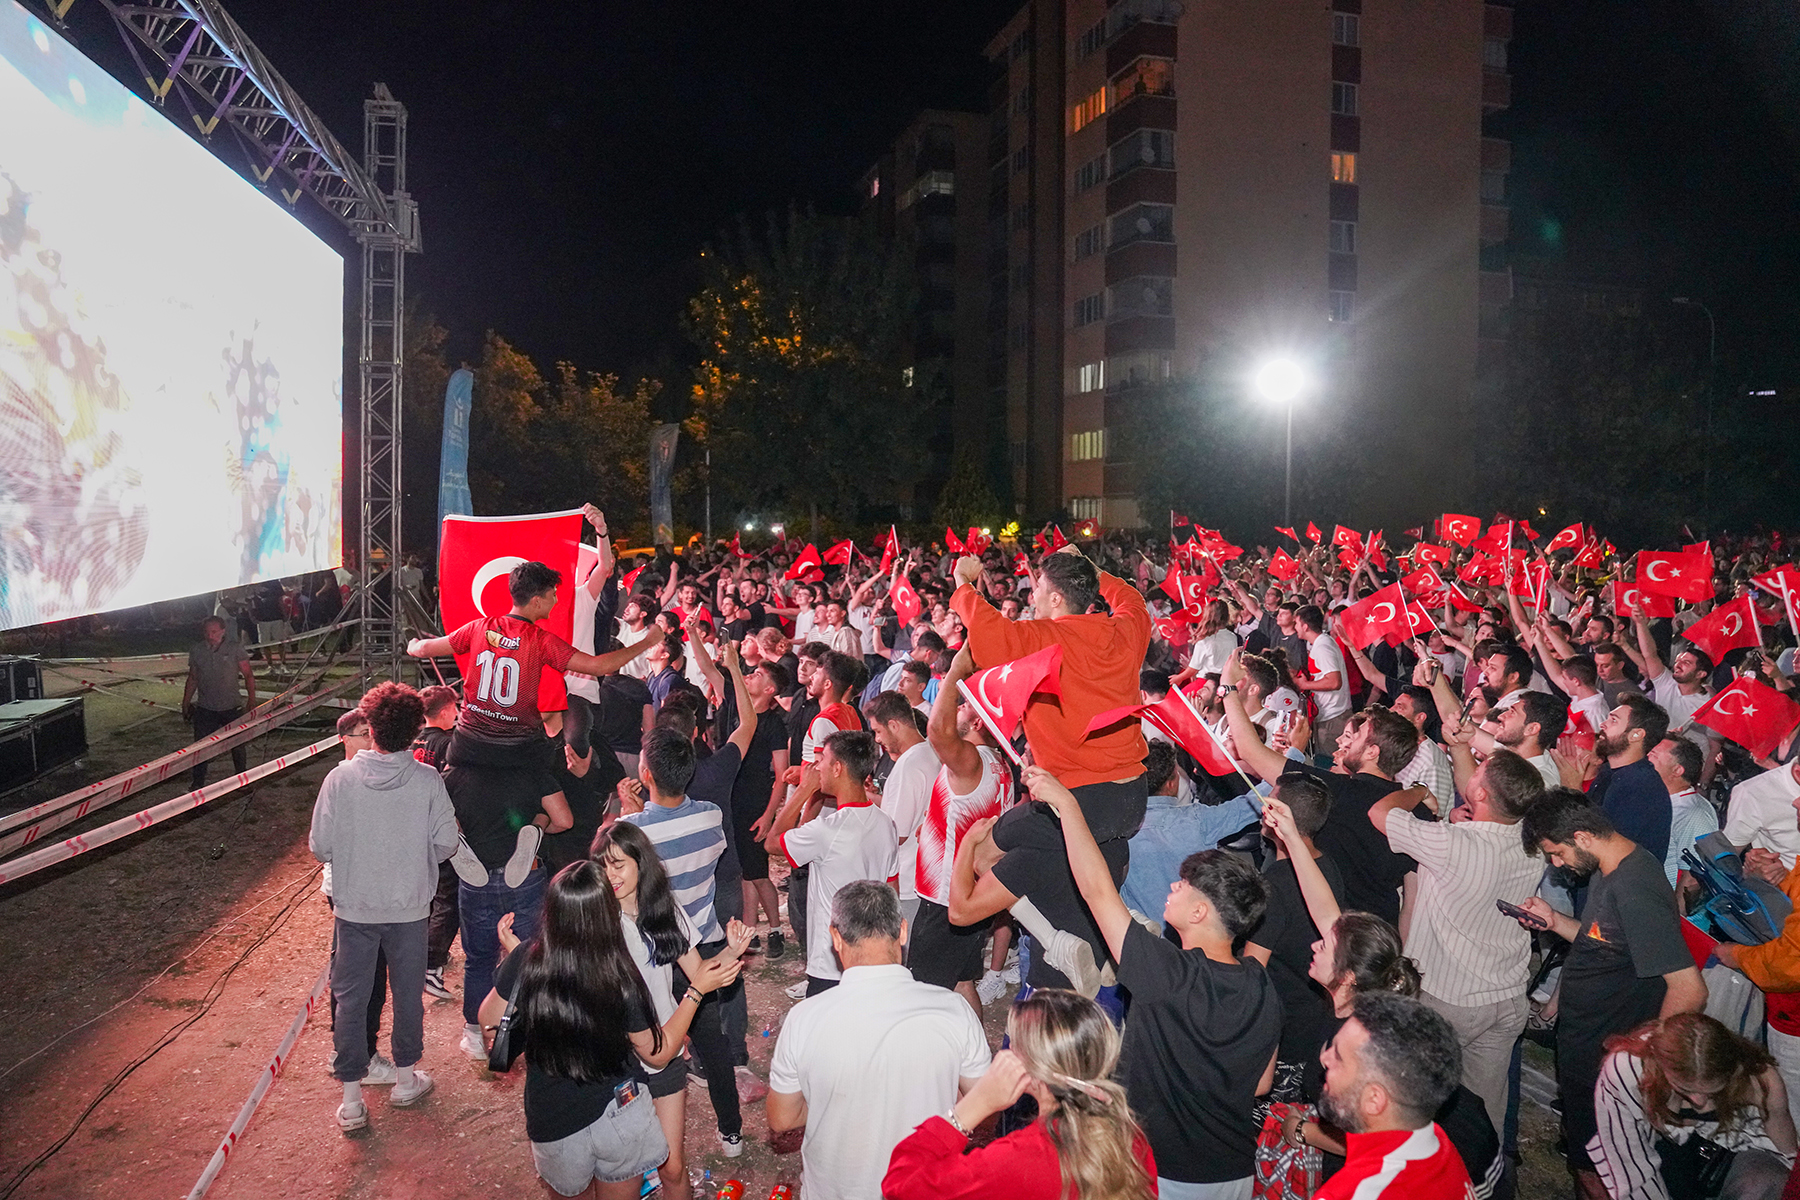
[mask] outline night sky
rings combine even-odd
[[[677,327],[700,245],[741,213],[760,214],[793,201],[847,211],[854,182],[919,106],[983,107],[983,46],[1016,7],[1016,0],[838,0],[834,3],[467,4],[446,0],[227,0],[229,11],[349,148],[361,148],[361,100],[384,80],[411,111],[411,189],[420,200],[427,252],[408,268],[414,297],[452,330],[452,358],[475,354],[482,329],[494,328],[545,365],[558,358],[620,373],[679,370],[692,356]],[[1782,0],[1530,0],[1516,9],[1513,109],[1500,120],[1515,144],[1512,194],[1516,264],[1569,277],[1641,285],[1650,299],[1686,293],[1714,304],[1723,356],[1747,373],[1794,377],[1788,363],[1800,314],[1794,284],[1800,261],[1800,21]],[[92,3],[71,13],[81,45],[116,69],[118,40]]]

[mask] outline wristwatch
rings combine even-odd
[[[972,1138],[973,1133],[962,1125],[955,1112],[954,1104],[945,1114],[945,1118],[952,1126],[958,1132],[966,1138]]]

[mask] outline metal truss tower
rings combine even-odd
[[[396,574],[401,561],[401,424],[403,373],[404,256],[422,249],[417,206],[406,190],[406,110],[381,83],[365,106],[365,150],[360,166],[215,0],[97,0],[115,22],[155,103],[165,106],[172,93],[189,114],[200,137],[210,143],[221,126],[234,136],[246,174],[291,206],[307,194],[353,233],[361,248],[358,480],[360,544],[356,560],[364,680],[397,677],[402,652]],[[74,0],[35,0],[60,27]]]

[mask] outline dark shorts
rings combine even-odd
[[[837,979],[826,979],[807,975],[806,997],[811,997],[832,989],[838,986],[841,981]]]
[[[907,962],[915,980],[949,988],[960,982],[980,980],[983,975],[982,951],[989,924],[988,919],[971,926],[955,926],[949,920],[947,907],[920,897],[917,918],[911,923]]]
[[[742,878],[747,881],[764,880],[769,877],[768,867],[769,859],[768,853],[760,841],[756,840],[749,827],[761,814],[754,814],[749,823],[740,824],[736,829],[736,847]]]
[[[648,1091],[653,1098],[662,1098],[682,1093],[686,1087],[689,1075],[685,1060],[678,1054],[668,1065],[658,1072],[648,1073]]]

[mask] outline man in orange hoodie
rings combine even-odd
[[[1102,712],[1139,703],[1138,677],[1151,636],[1151,621],[1143,596],[1129,583],[1098,570],[1071,545],[1042,559],[1034,581],[1031,621],[1009,621],[975,590],[982,563],[965,555],[954,567],[958,588],[950,602],[967,629],[967,649],[982,668],[1010,662],[1056,644],[1062,646],[1061,696],[1033,695],[1024,715],[1024,729],[1034,763],[1051,772],[1074,793],[1117,884],[1125,878],[1129,839],[1142,822],[1148,796],[1143,764],[1147,748],[1135,718],[1088,735],[1089,720]],[[1105,941],[1070,876],[1059,822],[1046,806],[1033,801],[1016,806],[997,820],[973,825],[959,850],[953,875],[950,920],[959,925],[971,925],[1009,909],[1040,943],[1026,982],[1033,987],[1071,987],[1092,997],[1100,982],[1097,964],[1106,961]],[[1093,610],[1098,599],[1106,601],[1110,615]],[[977,878],[976,863],[993,863]]]

